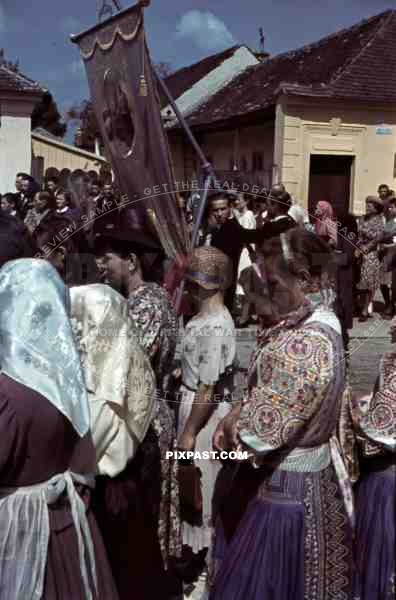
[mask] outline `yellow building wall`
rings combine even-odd
[[[272,177],[274,154],[274,122],[262,124],[239,128],[238,133],[233,129],[218,131],[206,131],[202,136],[201,146],[206,157],[211,159],[215,171],[230,171],[232,159],[236,155],[239,159],[239,166],[241,170],[242,157],[245,157],[247,165],[247,173],[252,174],[252,152],[262,152],[264,170]],[[186,167],[186,157],[193,155],[198,166],[200,160],[194,156],[194,150],[187,147],[188,142],[172,134],[169,138],[175,175],[178,182],[190,177]]]
[[[86,171],[92,170],[99,173],[99,170],[104,161],[96,158],[85,156],[75,151],[64,148],[32,138],[32,149],[33,157],[42,157],[44,161],[44,173],[49,168],[55,168],[61,171],[64,169],[68,169],[71,171],[79,169]]]
[[[382,183],[387,183],[391,188],[396,189],[395,157],[396,153],[396,108],[392,110],[380,107],[374,108],[339,107],[335,104],[326,106],[287,99],[283,99],[278,103],[276,115],[275,160],[279,165],[279,179],[299,202],[308,207],[310,154],[353,156],[354,157],[351,178],[350,210],[357,215],[364,213],[366,197],[377,193],[378,186]],[[379,135],[377,130],[384,126],[391,135]]]

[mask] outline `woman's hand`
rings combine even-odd
[[[192,432],[185,430],[184,430],[180,438],[179,439],[178,445],[178,449],[184,451],[193,451],[195,447],[196,441],[196,437]]]
[[[220,451],[229,451],[236,447],[238,443],[236,432],[236,423],[239,417],[242,405],[240,404],[220,421],[214,433],[212,443],[215,450]]]

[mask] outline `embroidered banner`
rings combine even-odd
[[[85,64],[93,105],[108,155],[133,223],[137,227],[155,230],[167,255],[171,257],[189,251],[189,239],[174,193],[174,179],[167,137],[162,125],[156,82],[145,38],[143,10],[139,4],[119,13],[96,26],[70,39],[78,45]]]

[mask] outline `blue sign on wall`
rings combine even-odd
[[[379,127],[377,127],[376,132],[377,135],[392,135],[393,132],[391,127],[381,126]]]

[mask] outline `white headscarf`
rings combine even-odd
[[[90,418],[88,402],[79,356],[75,345],[70,322],[68,317],[69,299],[68,290],[56,271],[47,261],[36,259],[19,259],[5,264],[0,271],[0,364],[2,372],[14,380],[40,393],[64,415],[72,424],[77,433],[82,437],[88,432],[90,425]]]
[[[95,443],[99,472],[113,477],[122,471],[133,456],[138,446],[145,436],[149,425],[154,415],[155,387],[155,378],[149,359],[139,344],[129,312],[127,300],[108,285],[94,284],[85,286],[74,287],[70,290],[72,325],[81,358],[92,417],[92,435]]]

